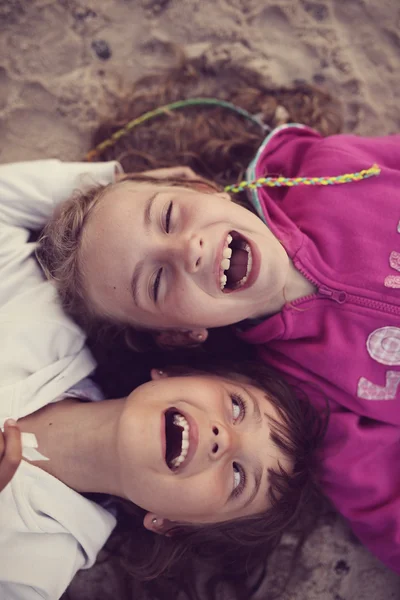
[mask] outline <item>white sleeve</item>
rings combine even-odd
[[[54,287],[46,281],[34,255],[35,245],[28,242],[29,234],[26,228],[41,227],[53,209],[54,205],[70,193],[79,183],[82,172],[90,172],[90,178],[107,183],[114,180],[116,163],[98,163],[92,164],[74,163],[67,164],[51,160],[0,166],[0,338],[1,342],[0,367],[0,415],[6,416],[5,411],[19,418],[53,400],[71,386],[90,374],[96,364],[85,346],[85,336],[78,326],[63,313]]]
[[[97,184],[107,184],[115,180],[115,173],[123,171],[116,161],[101,163],[64,163],[56,159],[5,164],[0,166],[0,221],[4,224],[33,230],[37,230],[43,227],[58,204],[66,199],[77,189],[85,188]]]
[[[45,596],[44,596],[37,590],[29,586],[25,586],[20,584],[8,584],[0,582],[0,598],[10,600],[44,600]]]
[[[0,494],[0,600],[57,600],[64,592],[74,577],[78,570],[91,568],[95,562],[99,552],[106,542],[115,527],[116,519],[109,511],[82,496],[66,486],[59,480],[23,460],[14,477]]]
[[[84,554],[76,539],[70,533],[47,533],[28,531],[14,534],[6,548],[6,554],[3,558],[3,577],[0,583],[0,600],[58,600],[68,587],[75,575],[85,564]]]
[[[89,502],[47,474],[32,466],[23,462],[12,480],[0,494],[0,600],[55,600],[61,596],[78,570],[87,565],[84,549],[77,538],[73,536],[74,524],[84,540],[84,524],[79,521],[91,515]],[[68,519],[70,501],[75,508],[82,506],[84,515],[76,514]],[[94,526],[99,524],[97,513],[94,509]],[[88,550],[95,547],[93,543],[88,543]]]

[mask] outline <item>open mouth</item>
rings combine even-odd
[[[252,254],[250,246],[244,238],[237,232],[231,231],[227,236],[223,250],[220,268],[220,284],[221,290],[225,293],[242,288],[246,283],[251,273],[253,261]]]
[[[166,411],[165,416],[165,432],[166,444],[165,461],[170,470],[177,471],[184,462],[188,454],[190,442],[189,428],[189,424],[185,417],[175,408],[171,408]]]

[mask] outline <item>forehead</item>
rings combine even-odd
[[[148,203],[156,194],[171,193],[178,198],[184,199],[186,204],[196,200],[196,195],[201,194],[207,197],[216,193],[216,189],[210,192],[210,188],[206,185],[206,189],[200,188],[201,184],[189,182],[175,185],[161,181],[146,181],[124,180],[113,185],[104,192],[94,208],[93,214],[102,214],[117,216],[121,216],[127,211],[131,212],[143,210]],[[195,202],[196,207],[199,205]]]
[[[198,386],[203,387],[212,387],[215,389],[224,387],[228,384],[232,384],[234,382],[228,378],[217,375],[199,372],[189,372],[175,373],[172,371],[167,380],[163,379],[158,380],[160,385],[165,385],[165,381],[178,384],[183,387],[196,389]]]
[[[125,181],[115,184],[103,192],[90,214],[83,231],[81,249],[81,258],[84,263],[93,253],[93,249],[104,258],[103,252],[106,252],[106,256],[118,256],[122,245],[131,234],[132,228],[137,225],[139,231],[143,222],[143,213],[146,204],[151,197],[160,190],[161,186],[139,182]],[[104,274],[106,267],[103,261],[101,266]],[[86,274],[90,277],[90,268]]]
[[[170,189],[158,184],[146,182],[139,182],[128,180],[117,183],[106,189],[97,203],[92,215],[98,215],[106,212],[111,213],[120,211],[123,206],[132,211],[140,209],[150,196],[162,189]]]
[[[229,374],[225,375],[225,374],[222,375],[210,372],[211,373],[199,371],[198,372],[194,370],[191,372],[189,368],[189,371],[180,375],[179,374],[175,376],[172,371],[172,377],[179,377],[179,378],[187,381],[194,380],[215,385],[222,385],[226,384],[239,385],[249,385],[250,382],[243,376],[243,377],[239,375],[237,378],[233,377],[232,378]]]
[[[247,377],[239,373],[232,375],[222,375],[210,373],[198,373],[194,372],[183,375],[172,375],[169,379],[179,379],[179,382],[188,387],[200,385],[205,386],[210,386],[215,389],[219,388],[224,389],[228,386],[232,388],[241,389],[250,395],[260,406],[261,410],[265,411],[274,418],[278,418],[279,414],[269,393],[258,384],[252,381]]]

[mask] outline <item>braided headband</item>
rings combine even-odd
[[[256,125],[266,131],[271,131],[270,127],[264,123],[256,116],[230,102],[213,98],[192,98],[171,103],[147,112],[129,122],[122,128],[113,133],[110,137],[99,144],[87,153],[85,159],[91,161],[107,148],[112,147],[118,140],[127,135],[135,127],[147,121],[164,114],[169,111],[192,106],[206,105],[211,106],[219,106],[235,112]],[[302,185],[317,186],[342,184],[360,181],[380,174],[381,169],[375,164],[368,168],[357,172],[327,177],[297,177],[293,178],[281,177],[262,177],[252,181],[243,181],[237,184],[229,185],[224,188],[225,192],[239,193],[246,189],[256,189],[262,187],[290,187]]]

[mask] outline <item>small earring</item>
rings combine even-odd
[[[157,524],[157,518],[153,518],[152,520],[152,524],[155,525]]]
[[[163,370],[158,370],[158,373],[161,377],[164,373]]]

